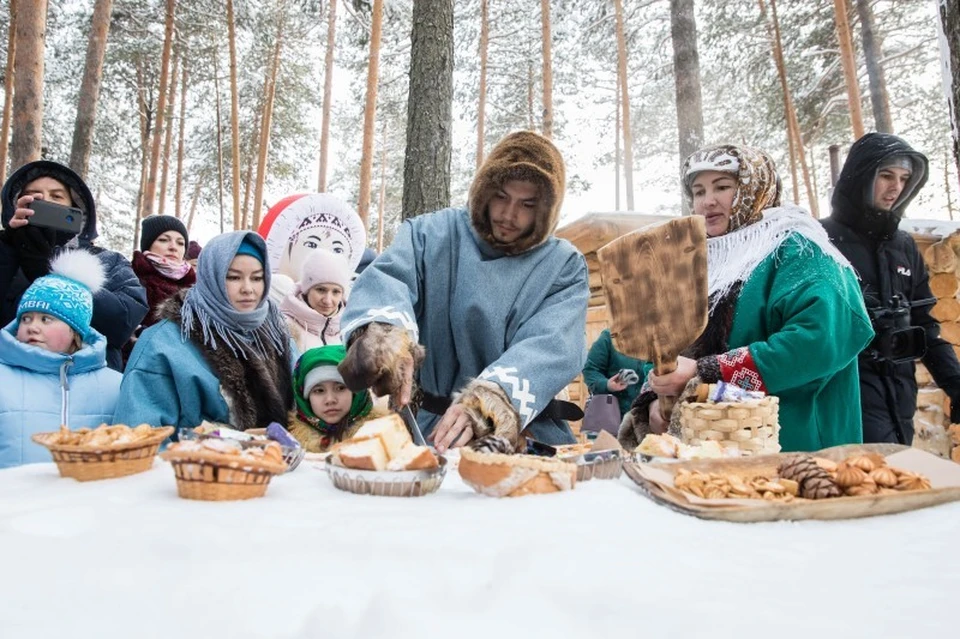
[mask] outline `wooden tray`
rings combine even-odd
[[[774,475],[780,462],[792,453],[731,459],[697,460],[668,464],[640,464],[630,461],[624,462],[623,470],[649,498],[678,512],[704,519],[744,522],[815,519],[820,520],[849,519],[903,512],[960,500],[960,466],[920,450],[898,445],[874,444],[841,446],[819,451],[814,455],[838,461],[857,453],[872,452],[894,457],[887,462],[892,466],[923,473],[929,477],[933,486],[930,490],[902,492],[897,494],[844,497],[820,500],[798,499],[788,503],[760,500],[703,500],[708,503],[694,503],[683,493],[665,482],[683,468],[693,471],[734,473],[746,475],[759,474]]]

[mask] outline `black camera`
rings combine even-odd
[[[867,310],[876,336],[864,352],[867,358],[874,361],[898,364],[912,361],[923,356],[927,352],[926,333],[923,328],[911,326],[911,307],[926,305],[936,300],[922,300],[912,304],[898,294],[893,296],[886,306],[881,306],[875,299],[867,298]]]

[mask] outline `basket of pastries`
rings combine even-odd
[[[418,497],[437,492],[446,474],[446,459],[437,455],[429,447],[415,445],[401,417],[393,412],[387,416],[367,421],[353,437],[339,444],[327,458],[326,470],[335,487],[342,490],[359,494],[399,497]]]
[[[251,499],[263,496],[272,477],[284,473],[287,468],[280,445],[270,441],[263,446],[244,448],[237,441],[215,438],[184,441],[170,445],[160,456],[170,462],[175,474],[178,494],[181,498],[208,501],[221,501]]]
[[[748,391],[731,384],[721,382],[717,384],[700,385],[695,401],[685,401],[678,404],[681,441],[685,444],[695,446],[714,441],[723,451],[722,456],[743,456],[779,453],[780,449],[779,440],[779,398],[756,391]]]
[[[134,428],[124,425],[102,425],[94,429],[84,428],[72,431],[64,426],[57,432],[37,433],[32,436],[33,441],[49,449],[61,475],[81,481],[99,480],[127,476],[149,470],[152,466],[160,444],[174,432],[174,427],[154,428],[144,423]]]
[[[461,458],[458,470],[462,479],[477,492],[488,496],[501,497],[515,497],[533,494],[560,492],[573,489],[577,480],[578,467],[576,463],[558,458],[527,454],[516,454],[509,441],[499,436],[487,436],[469,444],[461,449]]]
[[[265,428],[240,431],[218,424],[214,424],[205,421],[193,429],[181,429],[180,440],[199,440],[211,438],[227,439],[239,442],[242,448],[263,447],[270,442],[276,442],[280,447],[284,461],[287,465],[287,472],[291,472],[297,468],[305,456],[305,450],[295,438],[282,426],[274,421]]]

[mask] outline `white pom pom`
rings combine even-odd
[[[102,288],[106,280],[105,268],[97,256],[85,250],[71,250],[62,252],[51,261],[50,272],[76,281],[87,287],[93,295]]]

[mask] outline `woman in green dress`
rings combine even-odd
[[[646,433],[667,431],[679,435],[677,419],[666,425],[660,416],[658,395],[679,395],[696,384],[722,381],[779,396],[780,445],[784,451],[811,451],[835,445],[862,442],[857,356],[874,336],[854,272],[845,258],[831,245],[823,228],[807,211],[790,204],[781,205],[781,184],[772,160],[765,152],[744,146],[722,145],[699,150],[686,160],[683,169],[683,186],[695,214],[705,217],[708,251],[709,322],[703,334],[679,359],[676,371],[659,376],[652,373],[620,426],[620,441],[632,450]]]

